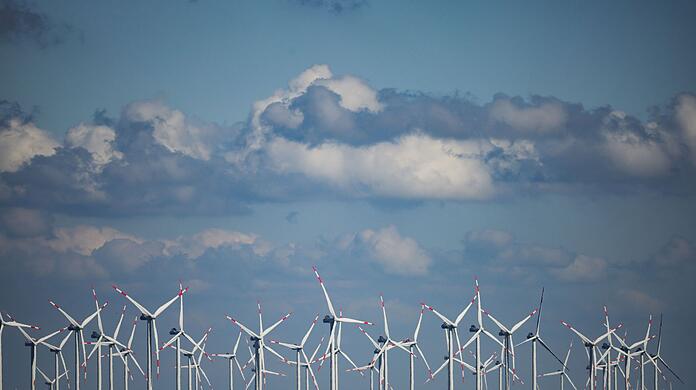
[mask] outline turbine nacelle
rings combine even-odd
[[[178,333],[180,332],[175,328],[171,328],[171,331],[170,329],[169,334],[173,336],[177,334]]]
[[[388,341],[385,337],[380,335],[378,339],[376,340],[380,343],[386,343]]]
[[[469,332],[474,333],[480,330],[479,329],[476,325],[471,325],[469,329]]]
[[[322,321],[323,323],[332,324],[334,323],[335,319],[333,316],[329,315],[325,315],[325,316]]]
[[[530,339],[534,337],[534,333],[531,333],[531,332],[525,337],[528,339]]]

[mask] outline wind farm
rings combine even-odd
[[[394,335],[402,332],[390,324],[386,302],[380,293],[374,315],[381,318],[381,327],[374,326],[373,322],[345,317],[342,310],[335,309],[325,281],[315,266],[311,271],[319,284],[315,309],[329,311],[323,321],[329,328],[318,328],[319,314],[309,319],[309,326],[291,342],[271,338],[271,334],[291,319],[292,312],[283,315],[270,326],[264,327],[261,303],[257,301],[258,330],[253,330],[232,316],[220,314],[237,330],[222,329],[223,337],[213,339],[210,328],[197,338],[185,328],[184,295],[190,290],[179,282],[178,293],[152,313],[118,287],[113,288],[135,307],[124,305],[114,324],[106,324],[103,318],[108,305],[99,303],[96,290],[92,289],[95,311],[81,322],[76,321],[59,306],[51,302],[71,324],[44,335],[38,326],[19,323],[7,314],[2,316],[2,329],[17,329],[17,334],[5,334],[4,338],[21,336],[30,348],[30,360],[23,371],[10,373],[16,377],[25,373],[24,383],[29,383],[32,390],[45,385],[54,390],[79,386],[85,389],[167,388],[150,370],[152,356],[159,362],[161,353],[168,357],[164,372],[168,377],[172,372],[176,389],[198,390],[216,387],[228,389],[263,389],[284,388],[273,377],[293,377],[294,389],[338,389],[344,378],[354,378],[349,388],[354,388],[357,373],[359,388],[385,390],[398,388],[394,379],[400,378],[404,388],[489,389],[580,389],[577,384],[585,383],[585,389],[620,390],[672,388],[676,384],[688,386],[668,363],[669,353],[663,349],[663,316],[656,331],[650,314],[646,333],[631,344],[618,334],[625,324],[610,325],[608,308],[603,307],[604,321],[598,321],[595,329],[579,330],[565,320],[559,323],[570,331],[565,343],[570,345],[565,354],[541,334],[542,323],[547,328],[553,324],[540,318],[546,290],[542,289],[540,305],[511,326],[507,326],[482,307],[482,289],[475,277],[463,308],[453,320],[426,303],[415,303],[412,308],[418,315],[415,330],[403,329],[403,338]],[[177,303],[179,308],[175,326],[168,332],[172,337],[160,345],[155,321],[169,307]],[[63,355],[72,336],[76,341],[75,347],[76,369],[82,372],[70,382],[71,373]],[[146,346],[140,350],[134,340],[138,320],[147,322]],[[119,336],[124,319],[136,313],[128,340],[120,341]],[[445,348],[423,344],[422,333],[438,329],[430,340],[442,337]],[[587,362],[586,377],[579,376],[569,364],[574,350],[573,360]],[[424,350],[438,349],[445,360],[433,370],[428,362],[440,360],[435,356],[426,357]],[[210,371],[226,368],[226,382],[212,383]],[[468,321],[472,322],[469,339],[462,344],[458,329]],[[55,356],[51,363],[37,359],[39,349],[45,349]],[[83,335],[91,321],[96,318],[97,328],[88,342]],[[538,359],[536,347],[537,342],[553,359]],[[123,375],[114,374],[114,357],[123,363]],[[390,359],[402,360],[403,371],[390,368]],[[525,340],[515,344],[513,334],[529,331]],[[442,323],[424,320],[424,315],[429,312]],[[532,354],[520,353],[524,344],[531,344]],[[22,356],[5,353],[4,359],[26,359]],[[88,374],[87,363],[95,361],[96,370]],[[435,381],[441,372],[448,376],[444,383]],[[225,365],[214,364],[213,357],[227,360]],[[107,359],[108,375],[103,373],[102,359]],[[349,363],[349,367],[339,367],[340,357]],[[351,344],[352,357],[345,351],[346,342]],[[328,366],[329,374],[321,377],[322,367]],[[318,354],[325,339],[327,343],[324,354]],[[245,343],[249,352],[247,359],[242,352]],[[50,341],[53,337],[63,333],[60,341]],[[498,328],[498,336],[488,330]],[[486,375],[497,371],[497,378]],[[572,348],[579,343],[585,348]],[[545,310],[545,318],[553,315]],[[492,352],[484,356],[484,349]],[[367,364],[357,365],[356,360]]]

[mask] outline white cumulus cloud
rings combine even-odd
[[[114,149],[113,144],[116,138],[116,134],[113,128],[102,125],[91,125],[82,123],[68,130],[65,140],[66,146],[71,148],[82,147],[91,153],[94,162],[99,166],[107,164],[113,160],[122,158],[124,154]]]
[[[422,134],[411,134],[390,142],[384,142],[362,147],[333,143],[325,143],[314,147],[281,138],[274,138],[266,148],[272,168],[282,173],[299,173],[349,192],[356,196],[367,196],[371,195],[402,198],[423,199],[480,199],[490,197],[494,192],[493,180],[488,168],[482,161],[482,148],[479,142],[438,139]]]
[[[55,154],[55,149],[60,145],[48,133],[40,129],[30,122],[26,123],[16,119],[11,119],[6,128],[0,129],[0,172],[14,172],[37,155],[48,156]]]

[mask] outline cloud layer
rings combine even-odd
[[[578,104],[536,95],[528,99],[498,95],[483,105],[461,96],[436,97],[423,94],[373,89],[363,80],[351,75],[335,76],[327,65],[311,66],[271,96],[254,103],[247,121],[228,127],[200,120],[155,100],[130,102],[115,119],[101,112],[70,129],[60,143],[14,106],[5,105],[0,132],[0,205],[31,208],[83,215],[176,214],[204,215],[242,213],[258,201],[283,201],[331,196],[346,199],[369,199],[477,201],[495,199],[521,193],[585,193],[631,191],[692,194],[696,160],[696,96],[682,93],[644,122],[609,106],[589,110]]]

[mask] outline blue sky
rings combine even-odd
[[[114,306],[104,316],[112,321],[124,302],[109,288],[114,282],[155,303],[174,293],[179,278],[192,287],[188,305],[193,332],[215,326],[210,349],[228,345],[237,334],[223,314],[253,322],[257,298],[273,319],[287,309],[296,313],[279,335],[295,339],[324,306],[310,266],[317,263],[332,290],[351,313],[379,322],[378,295],[383,292],[401,334],[413,329],[421,300],[454,314],[470,299],[474,274],[481,278],[486,300],[509,323],[535,306],[542,286],[548,288],[543,326],[558,353],[565,349],[572,335],[557,323],[562,318],[594,333],[601,332],[602,306],[608,303],[616,321],[624,321],[631,340],[643,332],[648,315],[665,313],[667,359],[689,384],[688,362],[677,331],[696,319],[696,311],[683,299],[694,296],[696,248],[696,82],[693,44],[695,7],[690,1],[659,4],[645,2],[515,3],[328,0],[110,2],[30,3],[2,0],[0,10],[0,86],[0,310],[51,329],[60,325],[60,318],[45,301],[51,297],[86,313],[90,306],[90,285]],[[423,340],[432,362],[444,353],[436,319],[426,316]],[[369,360],[369,345],[351,328],[347,346],[360,362]],[[575,377],[584,379],[584,355],[578,348],[573,355]],[[208,369],[218,386],[224,381],[225,367],[221,362]],[[9,333],[6,349],[23,355],[18,334]],[[24,370],[24,360],[5,359],[5,366]],[[344,383],[359,386],[361,378],[347,374]],[[6,384],[24,383],[19,375],[9,375]],[[402,388],[405,376],[392,379]]]

